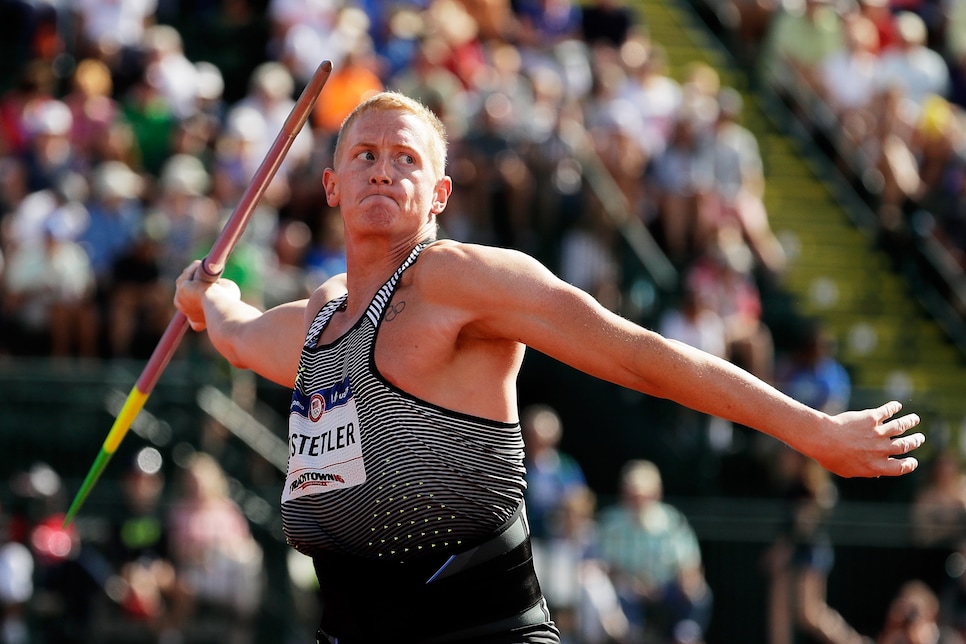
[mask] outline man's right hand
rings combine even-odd
[[[230,280],[220,278],[214,282],[197,279],[198,272],[201,268],[201,260],[196,260],[185,268],[181,275],[176,279],[176,291],[174,297],[174,303],[177,309],[186,316],[192,329],[197,332],[205,330],[207,326],[204,307],[204,299],[211,296],[210,289],[222,289],[224,294],[219,293],[219,297],[226,297],[232,299],[239,300],[241,296],[239,286]]]

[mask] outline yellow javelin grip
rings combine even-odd
[[[67,527],[71,522],[115,453],[148,398],[148,394],[140,391],[135,386],[129,394],[103,444],[82,485],[69,508],[62,526]]]

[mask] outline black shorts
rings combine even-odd
[[[559,634],[552,622],[534,571],[530,538],[521,512],[493,538],[461,554],[443,559],[428,557],[404,562],[383,562],[349,556],[339,553],[316,555],[314,561],[321,588],[322,618],[318,639],[321,644],[559,644]]]

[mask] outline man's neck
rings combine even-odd
[[[376,241],[358,241],[354,244],[348,240],[346,244],[347,288],[351,296],[368,298],[385,283],[406,259],[417,245],[429,237],[425,235],[412,237],[405,240],[389,243],[382,240]]]

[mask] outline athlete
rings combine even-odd
[[[388,91],[364,101],[342,124],[331,165],[321,176],[328,204],[341,210],[345,229],[347,272],[327,280],[306,300],[284,304],[264,312],[241,301],[238,286],[223,278],[211,284],[194,278],[200,263],[189,265],[177,281],[176,304],[196,331],[206,330],[215,348],[232,363],[292,389],[288,472],[280,503],[287,542],[314,559],[322,593],[321,642],[477,642],[491,644],[555,643],[560,641],[533,571],[523,497],[524,455],[517,408],[516,378],[527,346],[594,376],[766,432],[842,476],[894,476],[912,472],[919,463],[907,454],[925,441],[922,433],[906,434],[920,422],[915,413],[897,417],[899,403],[832,416],[803,405],[728,362],[656,334],[610,312],[586,293],[565,283],[531,257],[516,251],[436,239],[437,217],[447,205],[453,182],[445,175],[447,138],[441,122],[420,103]]]

